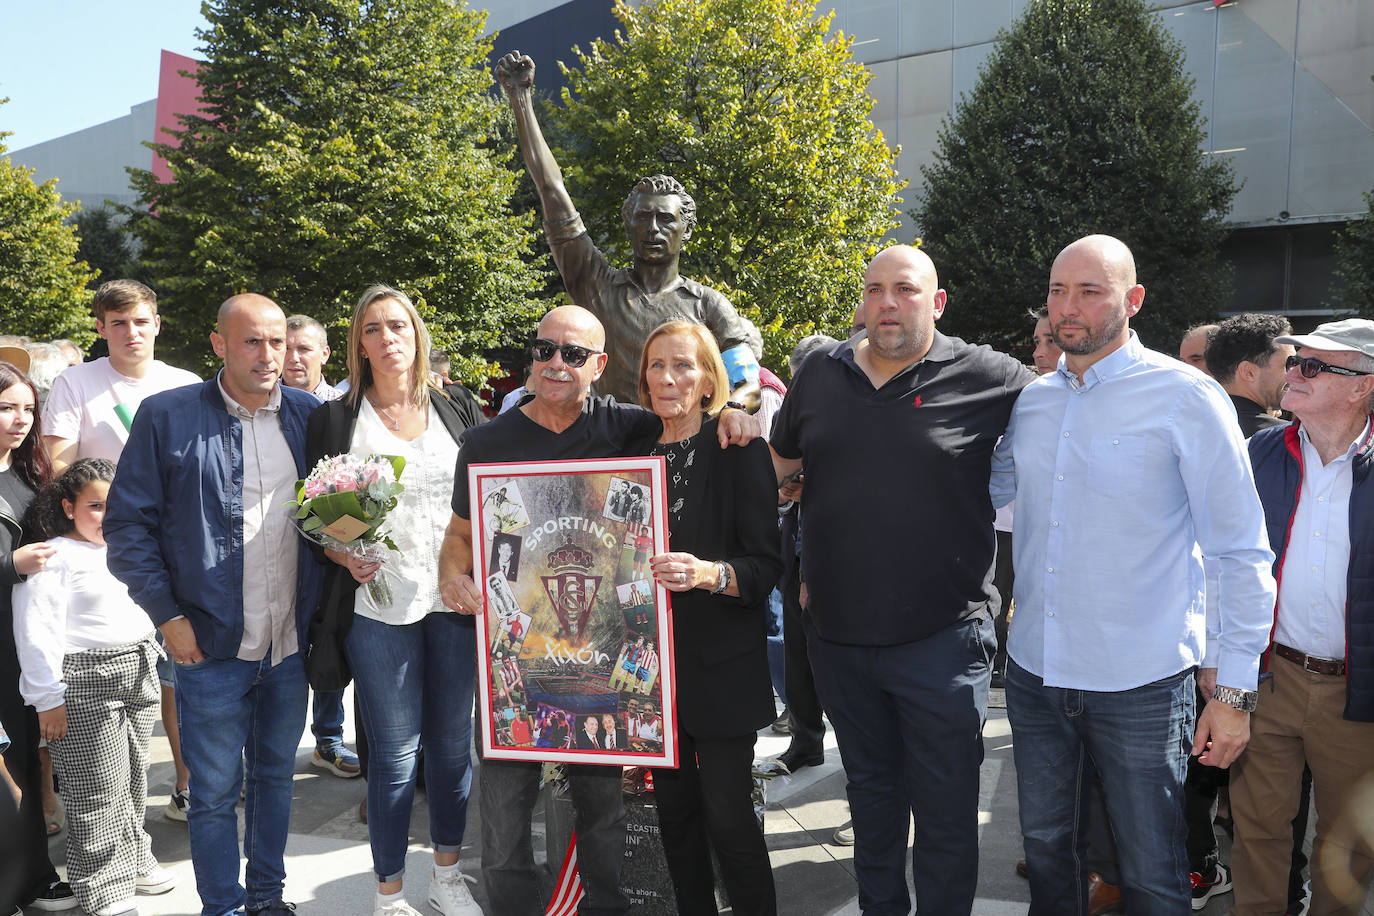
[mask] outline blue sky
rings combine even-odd
[[[13,151],[127,114],[131,106],[156,97],[161,49],[197,57],[195,30],[205,25],[198,0],[0,0],[3,22],[0,32],[0,97],[11,100],[0,107],[0,130],[14,132],[2,142]]]

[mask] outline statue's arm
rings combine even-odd
[[[531,58],[517,51],[512,51],[501,59],[494,68],[495,77],[506,93],[514,113],[521,152],[528,172],[540,197],[545,224],[551,228],[576,218],[576,210],[565,187],[561,171],[543,135],[534,110],[532,93],[535,65]]]

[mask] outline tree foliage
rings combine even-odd
[[[1338,310],[1352,310],[1364,317],[1374,318],[1374,190],[1363,195],[1370,210],[1361,218],[1351,221],[1335,240],[1336,270],[1338,295],[1330,304]]]
[[[1026,309],[1043,303],[1050,264],[1062,246],[1090,232],[1116,235],[1132,248],[1146,293],[1144,309],[1131,322],[1147,344],[1168,351],[1188,325],[1217,314],[1229,295],[1229,272],[1217,255],[1226,231],[1222,224],[1236,190],[1231,164],[1202,152],[1206,137],[1199,105],[1190,99],[1192,81],[1183,71],[1183,51],[1141,0],[1032,0],[1021,17],[1000,35],[973,88],[941,128],[935,162],[921,169],[927,185],[913,214],[951,300],[941,328],[973,340],[1004,348],[1031,336]]]
[[[87,284],[93,289],[100,283],[112,280],[128,278],[141,280],[141,269],[136,258],[136,251],[126,227],[117,215],[105,205],[77,212],[74,221],[79,241],[78,255],[99,274]]]
[[[806,334],[848,326],[864,266],[878,238],[898,223],[901,183],[894,170],[895,154],[870,121],[869,71],[851,58],[849,37],[829,31],[832,13],[816,17],[814,0],[649,0],[638,6],[616,0],[615,12],[623,27],[612,42],[598,40],[565,71],[569,84],[559,106],[548,105],[550,140],[589,232],[614,265],[632,260],[619,210],[636,179],[660,172],[679,178],[697,201],[699,223],[682,256],[682,274],[722,289],[763,331],[766,364],[782,366],[795,341]]]
[[[3,139],[11,133],[0,131],[0,333],[26,335],[38,341],[67,337],[86,345],[94,336],[89,316],[89,295],[85,286],[93,274],[83,261],[78,260],[76,236],[68,220],[78,207],[61,199],[55,178],[38,185],[32,180],[33,169],[14,165],[7,156]]]
[[[514,147],[491,142],[502,112],[491,90],[483,14],[448,0],[305,0],[287,5],[265,0],[214,0],[205,6],[209,28],[199,33],[205,62],[196,73],[203,108],[171,133],[180,146],[158,145],[176,181],[162,185],[148,172],[133,173],[147,211],[129,212],[149,270],[167,303],[163,313],[196,359],[208,359],[206,340],[218,306],[228,295],[247,290],[271,296],[286,310],[309,313],[331,326],[345,325],[357,296],[372,283],[388,283],[412,295],[437,344],[455,352],[454,376],[478,383],[490,369],[482,355],[534,317],[540,273],[526,262],[534,225],[532,213],[512,214],[508,203],[516,178],[506,164]]]

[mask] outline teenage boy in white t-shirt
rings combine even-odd
[[[154,346],[161,324],[156,305],[156,294],[147,286],[134,280],[118,280],[105,283],[96,292],[92,305],[99,335],[108,342],[109,356],[70,367],[55,379],[45,410],[44,439],[57,472],[79,458],[98,457],[118,462],[135,412],[145,396],[202,381],[192,373],[166,365],[154,358]]]
[[[143,399],[159,392],[202,381],[196,375],[154,359],[155,340],[161,328],[154,290],[135,280],[115,280],[100,285],[91,304],[99,335],[108,342],[109,356],[75,365],[63,371],[54,382],[44,409],[44,440],[57,473],[80,458],[96,457],[118,462],[134,415]],[[168,818],[184,822],[189,801],[188,786],[189,774],[181,758],[171,663],[166,661],[158,665],[162,704],[162,718],[176,769],[175,789],[164,812]]]

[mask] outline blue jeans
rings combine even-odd
[[[183,758],[191,774],[190,790],[194,799],[188,817],[192,861],[204,916],[223,916],[264,906],[281,897],[285,875],[284,855],[290,815],[296,752],[305,724],[307,686],[301,654],[296,653],[272,667],[270,654],[261,661],[207,659],[196,664],[176,666],[177,711]],[[247,859],[245,887],[239,884],[238,824],[235,812],[246,763],[246,782],[244,854]]]
[[[982,735],[995,641],[992,622],[976,616],[912,643],[878,647],[841,645],[821,639],[807,620],[807,643],[819,696],[835,730],[848,781],[847,790],[856,841],[854,859],[860,904],[865,916],[906,916],[911,909],[905,874],[908,829],[914,813],[916,840],[911,859],[919,914],[970,914],[977,887],[979,770],[983,757]]]
[[[784,640],[783,601],[781,592],[775,588],[768,597],[767,634],[767,656],[771,682],[775,693],[783,702],[784,711],[787,707],[785,679],[785,645]]]
[[[403,875],[416,777],[418,749],[424,746],[426,785],[432,847],[435,852],[460,852],[463,840],[471,779],[470,753],[476,661],[476,634],[472,621],[451,613],[432,613],[416,623],[396,626],[356,615],[345,644],[369,744],[368,787],[368,826],[375,873],[379,882],[397,881]]]
[[[1087,914],[1087,861],[1083,811],[1089,791],[1090,761],[1099,774],[1116,839],[1124,903],[1131,916],[1192,913],[1183,806],[1185,777],[1194,728],[1195,688],[1192,669],[1143,686],[1119,692],[1097,692],[1044,686],[1043,680],[1008,660],[1006,692],[1017,774],[1020,817],[1031,887],[1031,916]]]
[[[343,743],[343,728],[344,716],[343,691],[312,691],[312,732],[315,738],[317,750],[338,749]]]

